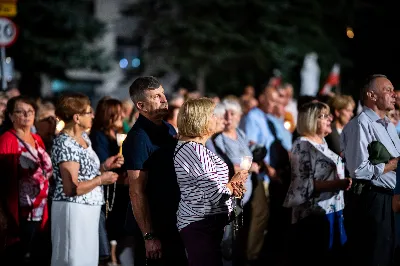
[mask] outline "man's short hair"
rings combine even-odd
[[[155,77],[149,76],[143,76],[145,77],[140,77],[135,80],[129,88],[129,93],[132,100],[135,103],[144,99],[145,97],[144,93],[146,90],[150,90],[157,89],[161,86],[161,84]]]
[[[386,76],[382,74],[375,74],[368,76],[364,83],[361,90],[360,99],[363,104],[366,99],[366,94],[369,90],[374,89],[374,84],[376,79],[379,78],[386,78],[387,80],[387,76]]]

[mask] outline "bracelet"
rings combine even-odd
[[[105,163],[103,163],[102,166],[104,172],[108,171],[107,170],[105,166]]]
[[[99,183],[100,187],[102,185],[102,181],[101,176],[98,176],[99,180],[100,185]]]

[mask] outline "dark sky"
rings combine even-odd
[[[355,9],[354,24],[354,29],[355,37],[348,42],[350,46],[350,52],[353,58],[354,66],[353,70],[348,73],[344,73],[347,79],[354,77],[355,85],[360,84],[368,74],[386,74],[396,88],[400,90],[400,77],[399,73],[400,53],[400,40],[398,40],[398,28],[400,25],[400,15],[394,5],[396,1],[380,1],[364,1],[374,3],[366,8],[365,6],[359,7]]]

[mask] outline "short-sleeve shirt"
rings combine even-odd
[[[174,149],[177,142],[175,128],[164,120],[161,125],[157,125],[142,115],[139,115],[138,119],[128,134],[123,144],[123,154],[125,161],[125,166],[127,170],[142,170],[147,172],[147,177],[146,192],[153,223],[155,230],[164,230],[159,227],[168,227],[172,226],[176,227],[176,210],[177,212],[180,196],[179,187],[177,183],[173,160]],[[128,210],[127,223],[135,222],[132,216],[132,212]]]
[[[62,163],[71,161],[79,163],[78,182],[87,181],[91,180],[100,175],[100,162],[98,157],[92,148],[90,140],[87,134],[84,132],[82,136],[88,145],[87,149],[83,147],[70,136],[64,133],[60,133],[55,139],[52,148],[52,152],[51,156],[52,162],[54,168],[53,175],[55,182],[55,189],[53,197],[53,201],[65,201],[90,205],[100,205],[104,204],[103,193],[102,186],[97,186],[91,191],[83,195],[71,197],[65,195],[63,188],[63,184],[59,165]]]

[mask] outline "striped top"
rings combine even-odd
[[[181,194],[181,197],[177,214],[177,226],[179,230],[194,222],[201,220],[210,215],[224,213],[228,214],[232,209],[231,193],[226,186],[229,179],[229,174],[228,167],[224,161],[218,156],[212,152],[203,145],[195,142],[185,142],[179,141],[175,149],[174,163],[177,179]]]

